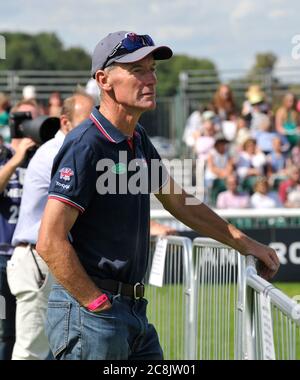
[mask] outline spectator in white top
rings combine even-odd
[[[206,162],[208,155],[210,151],[214,146],[215,142],[215,136],[218,128],[214,120],[215,114],[211,111],[205,111],[203,114],[202,132],[198,130],[194,134],[195,143],[194,148],[197,158],[205,161]]]
[[[207,163],[205,173],[205,182],[208,187],[210,187],[215,179],[224,179],[230,175],[233,171],[233,160],[229,153],[229,142],[223,134],[224,133],[218,133],[215,137],[215,142],[214,147],[209,153],[207,159]]]
[[[263,176],[265,168],[266,162],[266,156],[260,151],[257,148],[255,139],[250,138],[245,141],[242,152],[238,156],[236,165],[237,171],[239,177],[244,183],[247,189],[252,190],[252,187],[256,181],[258,176]]]
[[[279,198],[278,193],[270,191],[268,182],[266,178],[259,178],[256,183],[255,186],[255,192],[251,197],[250,203],[252,208],[260,209],[281,207],[282,205]]]
[[[188,147],[192,149],[194,149],[193,148],[195,144],[195,132],[199,131],[201,134],[202,128],[202,117],[200,108],[200,106],[198,110],[193,111],[186,121],[186,123],[182,139],[187,146]]]

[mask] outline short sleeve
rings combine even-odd
[[[49,198],[59,200],[76,208],[83,213],[88,206],[96,190],[96,163],[93,152],[87,144],[83,144],[77,141],[71,141],[64,145],[63,146],[55,158],[52,170],[52,177],[49,189]]]

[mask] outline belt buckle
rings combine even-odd
[[[139,286],[139,285],[143,287],[144,287],[144,284],[139,282],[137,282],[134,286],[134,299],[143,298],[141,297],[137,297],[137,286]]]

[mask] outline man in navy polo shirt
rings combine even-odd
[[[126,32],[116,32],[110,34],[98,43],[93,53],[92,74],[101,89],[101,104],[92,111],[90,118],[69,134],[55,159],[48,199],[39,235],[37,250],[47,263],[57,281],[50,292],[46,331],[54,356],[58,359],[162,359],[163,355],[155,328],[148,323],[142,282],[148,262],[149,230],[149,192],[154,192],[167,210],[193,229],[233,247],[243,254],[254,253],[264,264],[263,276],[269,277],[276,273],[279,264],[275,251],[252,240],[219,217],[204,204],[196,201],[192,207],[187,202],[188,195],[177,186],[160,163],[160,158],[138,121],[143,112],[156,108],[155,91],[157,81],[155,71],[155,60],[168,59],[173,55],[171,49],[165,46],[155,46],[150,36]]]

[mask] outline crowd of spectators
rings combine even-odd
[[[287,93],[282,97],[281,105],[274,110],[271,104],[266,101],[266,96],[258,85],[251,85],[245,94],[245,100],[239,110],[231,89],[228,85],[221,84],[212,98],[211,103],[192,113],[187,120],[183,137],[184,142],[188,146],[193,158],[198,158],[204,162],[204,173],[195,173],[203,177],[205,193],[205,202],[214,207],[223,208],[244,208],[251,207],[255,208],[278,207],[300,207],[300,103],[292,93]],[[0,144],[10,144],[9,120],[10,102],[8,95],[0,93]],[[62,99],[59,92],[53,92],[49,97],[47,104],[40,104],[40,114],[52,116],[59,116],[62,108]],[[24,86],[23,93],[23,100],[36,100],[37,94],[34,86]]]
[[[275,109],[266,101],[266,97],[259,85],[251,85],[245,94],[245,100],[239,110],[229,85],[221,84],[212,99],[211,103],[192,113],[186,123],[183,140],[188,147],[192,157],[204,161],[204,178],[205,202],[216,208],[249,208],[300,207],[300,104],[293,93],[286,93],[281,100],[281,105]],[[201,183],[198,178],[196,183]]]

